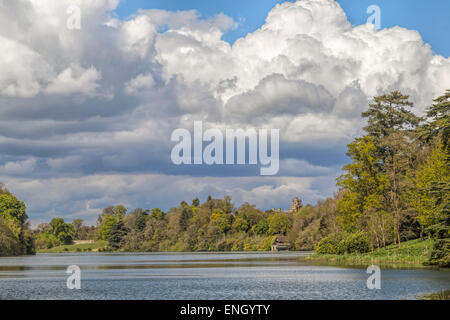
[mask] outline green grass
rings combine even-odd
[[[426,294],[419,297],[417,297],[421,300],[450,300],[450,290],[441,290],[443,291],[432,293]]]
[[[433,241],[417,239],[402,243],[400,248],[396,245],[392,245],[369,253],[361,254],[346,254],[342,255],[326,254],[314,254],[307,258],[314,261],[326,264],[335,264],[358,265],[376,264],[381,266],[398,267],[424,267],[424,263],[428,262],[433,246]]]
[[[95,252],[106,247],[108,243],[109,242],[105,241],[100,240],[102,241],[97,241],[93,243],[87,244],[70,245],[66,245],[50,248],[52,249],[45,249],[39,250],[36,252],[41,253],[56,253],[77,252],[88,252],[90,251]]]

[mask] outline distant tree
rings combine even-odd
[[[268,222],[269,226],[268,233],[271,235],[285,234],[291,229],[292,225],[288,217],[283,213],[275,213],[268,218]]]
[[[232,225],[232,218],[231,214],[227,214],[222,211],[223,210],[217,209],[216,209],[211,216],[210,220],[213,225],[219,228],[220,232],[224,234],[228,232],[231,229]]]
[[[180,211],[181,209],[179,220],[179,225],[181,230],[184,231],[186,230],[189,224],[189,220],[190,220],[193,214],[192,209],[188,206],[186,202],[182,202],[181,204]]]
[[[107,215],[102,218],[102,222],[100,226],[99,225],[100,238],[103,240],[109,240],[109,239],[113,226],[122,220],[113,215]]]
[[[197,207],[200,206],[200,200],[197,198],[196,198],[192,200],[192,205],[193,207]]]
[[[4,218],[4,219],[12,221],[17,224],[19,230],[28,218],[26,212],[26,208],[24,202],[18,200],[14,195],[9,192],[3,191],[0,195],[0,217]]]
[[[258,235],[268,235],[269,229],[269,224],[267,220],[268,219],[263,218],[256,224],[252,227],[253,232]]]
[[[166,218],[166,214],[161,210],[159,208],[155,208],[151,210],[150,218],[158,220],[164,220]]]
[[[435,103],[430,107],[428,108],[426,116],[429,121],[422,126],[419,131],[421,137],[426,143],[430,143],[436,138],[440,139],[444,149],[450,155],[450,90],[447,90],[445,94],[441,96],[434,100]]]
[[[233,226],[232,224],[233,229],[239,232],[247,232],[249,228],[248,222],[242,217],[236,217],[233,222]]]
[[[82,233],[83,233],[84,220],[82,219],[75,219],[72,223],[72,224],[74,231],[74,237],[79,240],[81,240],[83,237]]]
[[[50,225],[52,229],[52,234],[63,244],[70,244],[73,242],[74,234],[75,232],[73,227],[71,224],[65,223],[64,219],[60,218],[55,218],[51,220]]]
[[[139,231],[141,231],[145,228],[148,215],[148,213],[144,211],[141,211],[137,216],[134,224],[134,228]]]
[[[111,248],[116,250],[120,248],[123,240],[127,234],[128,231],[124,224],[122,220],[119,220],[118,222],[112,225],[109,236],[108,241]]]

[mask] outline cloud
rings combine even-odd
[[[166,211],[184,200],[188,200],[198,197],[205,201],[208,195],[215,197],[232,196],[237,205],[247,201],[263,208],[277,207],[281,205],[287,210],[291,200],[301,193],[305,202],[314,203],[322,198],[322,187],[335,178],[320,177],[312,178],[277,177],[216,178],[212,177],[171,176],[156,174],[115,174],[113,175],[91,175],[80,177],[70,177],[46,179],[9,178],[1,177],[11,191],[27,199],[28,214],[36,221],[44,221],[50,217],[63,216],[71,220],[80,217],[90,223],[95,223],[98,214],[104,207],[115,204],[122,204],[131,209],[138,203],[145,208],[159,207]],[[170,202],[165,201],[166,195],[170,193]]]
[[[416,112],[422,113],[431,100],[450,87],[450,59],[434,54],[417,31],[396,27],[378,31],[371,25],[352,26],[338,3],[332,0],[304,0],[280,4],[271,9],[262,27],[230,45],[221,38],[238,24],[224,13],[205,19],[196,11],[141,10],[126,19],[119,19],[113,12],[118,4],[118,0],[26,0],[10,1],[0,0],[0,70],[0,178],[27,203],[32,219],[44,219],[55,214],[73,216],[80,214],[90,218],[104,206],[119,202],[132,206],[169,206],[198,194],[220,196],[230,193],[240,202],[254,202],[262,207],[285,207],[291,197],[301,196],[312,201],[331,195],[335,189],[335,179],[345,161],[345,145],[360,134],[364,123],[360,116],[373,96],[393,90],[400,90],[410,95],[416,106]],[[225,128],[280,128],[281,173],[271,179],[254,176],[259,171],[250,166],[220,167],[176,167],[170,162],[171,132],[178,128],[191,129],[194,121],[202,120],[205,127]],[[66,28],[67,7],[77,4],[81,10],[81,31]]]
[[[50,84],[45,91],[49,94],[72,94],[77,93],[89,95],[94,94],[99,85],[98,85],[97,81],[101,79],[101,74],[93,67],[85,69],[78,65],[73,65],[66,69],[59,74]]]

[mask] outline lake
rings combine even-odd
[[[0,299],[144,299],[159,300],[172,299],[193,300],[197,299],[250,300],[265,299],[269,300],[330,299],[414,299],[416,295],[450,288],[450,272],[427,269],[406,270],[396,269],[381,269],[381,290],[368,290],[366,283],[369,276],[366,272],[366,267],[350,268],[312,265],[312,263],[301,259],[309,254],[304,252],[287,252],[269,253],[87,253],[41,254],[30,256],[0,258]],[[69,276],[65,271],[69,265],[78,265],[81,269],[81,290],[68,290],[66,283]]]

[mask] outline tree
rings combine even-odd
[[[65,222],[63,218],[55,218],[51,220],[50,225],[52,229],[52,234],[63,244],[70,244],[73,242],[74,234],[75,233],[72,225]]]
[[[134,228],[139,231],[141,231],[145,228],[148,215],[148,213],[144,211],[138,213],[134,224]]]
[[[256,224],[252,227],[253,232],[258,235],[268,235],[269,229],[269,224],[266,218],[262,219]]]
[[[271,235],[285,234],[290,230],[292,225],[289,219],[285,214],[281,213],[275,213],[268,218],[268,222],[269,226],[268,233]]]
[[[428,108],[426,116],[429,122],[423,125],[420,129],[421,138],[426,142],[424,143],[429,143],[437,138],[441,140],[443,147],[447,154],[450,154],[450,90],[447,90],[445,94],[439,97],[434,100],[435,103],[430,107]]]
[[[192,205],[193,207],[197,207],[200,206],[200,200],[197,198],[196,198],[192,200]]]
[[[416,209],[418,213],[416,218],[422,227],[422,230],[426,230],[437,221],[439,214],[439,208],[435,206],[437,201],[434,196],[430,191],[436,183],[444,182],[448,179],[450,172],[448,165],[447,157],[441,145],[437,145],[432,150],[426,161],[417,168],[415,176],[413,179],[414,187],[410,192],[410,200],[412,204]]]
[[[359,218],[369,208],[379,211],[383,205],[383,196],[386,190],[389,186],[389,180],[377,167],[380,160],[377,154],[373,138],[369,136],[365,136],[348,145],[348,150],[347,154],[353,161],[349,164],[343,167],[343,170],[347,172],[339,177],[336,184],[346,190],[338,205],[339,215],[338,220],[343,228],[348,231],[354,230]]]
[[[115,250],[119,249],[121,246],[122,241],[125,237],[126,236],[128,231],[124,224],[122,220],[119,220],[118,222],[112,225],[109,236],[108,240],[109,244],[110,247]]]
[[[0,256],[5,255],[10,255],[33,254],[35,251],[34,246],[34,242],[28,229],[26,209],[25,203],[19,200],[0,183],[0,223],[1,227],[0,234],[1,242],[0,246],[6,246],[2,249],[0,249]]]
[[[363,129],[371,136],[374,137],[376,144],[383,138],[388,136],[394,132],[401,130],[411,130],[418,125],[421,119],[406,108],[412,108],[413,104],[408,100],[409,96],[403,94],[397,91],[395,91],[388,94],[382,95],[374,98],[374,103],[370,104],[368,111],[362,113],[362,118],[367,118],[368,122],[367,126]]]
[[[400,245],[402,238],[415,238],[418,227],[416,221],[412,218],[415,213],[412,209],[408,200],[408,193],[413,187],[411,179],[414,170],[417,166],[417,156],[420,151],[420,146],[413,132],[402,130],[398,130],[383,138],[380,144],[385,152],[383,163],[382,170],[389,179],[389,185],[386,199],[387,201],[386,211],[391,212],[394,224],[394,230],[397,242]]]
[[[3,191],[0,195],[0,217],[4,218],[4,219],[12,221],[18,225],[19,230],[28,218],[26,212],[26,208],[24,202],[18,200],[14,195],[7,191]]]
[[[436,206],[438,215],[435,223],[430,228],[435,240],[434,247],[431,255],[430,262],[433,264],[437,264],[441,266],[448,267],[450,266],[450,179],[448,175],[445,182],[434,182],[430,189],[430,192],[435,199],[435,206]]]
[[[191,208],[185,202],[181,204],[181,211],[179,219],[179,224],[181,231],[185,231],[187,228],[189,223],[189,219],[192,217],[193,213]]]
[[[224,234],[228,232],[231,228],[232,224],[232,218],[231,214],[227,214],[222,211],[223,210],[217,209],[216,209],[211,216],[210,220],[213,225],[218,227],[220,231]]]
[[[153,208],[155,209],[152,209],[150,216],[151,219],[161,220],[165,220],[166,219],[166,215],[162,210],[158,208]]]
[[[243,218],[241,217],[236,217],[233,222],[233,229],[239,232],[246,232],[249,228],[248,222]]]
[[[72,224],[74,231],[74,236],[75,238],[81,240],[83,236],[82,235],[84,223],[84,220],[82,219],[75,219],[72,223]]]
[[[11,230],[8,225],[4,219],[0,218],[0,256],[12,256],[20,254],[22,251],[22,246],[19,240]]]
[[[113,226],[122,220],[113,215],[107,215],[102,218],[100,227],[99,225],[100,238],[103,240],[109,240],[109,239]]]

